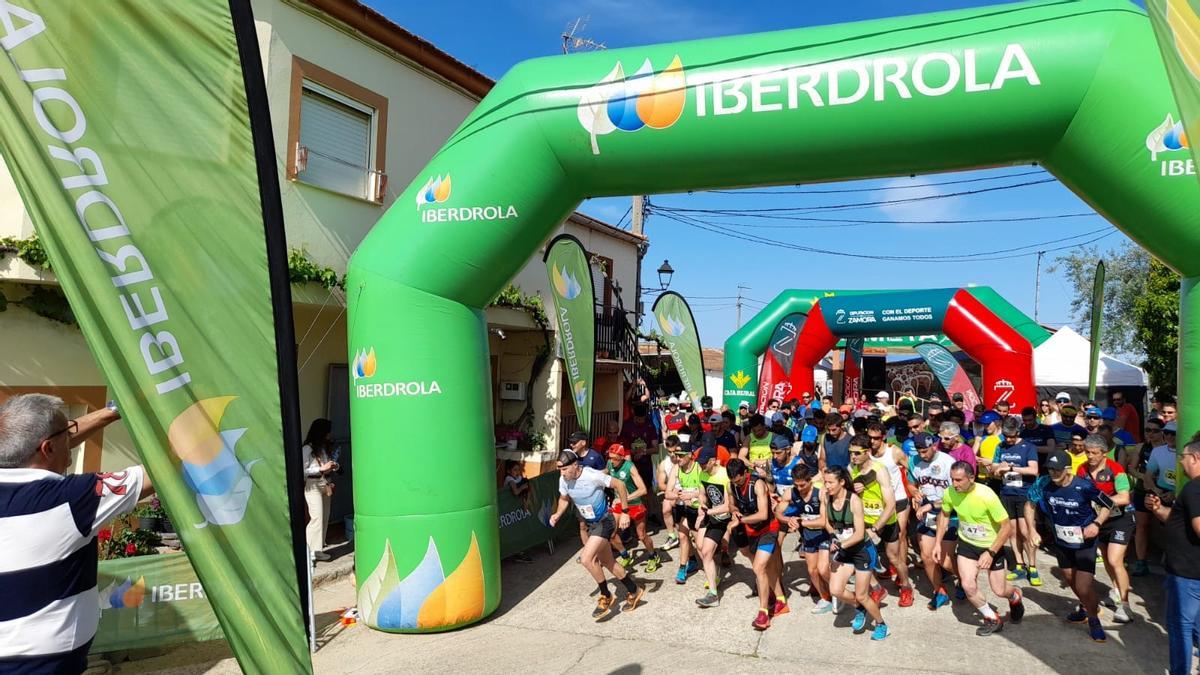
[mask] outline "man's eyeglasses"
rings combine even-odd
[[[850,456],[854,456],[855,457],[867,454],[867,451],[863,450],[858,450],[860,451],[851,451],[849,452]]]
[[[70,436],[75,435],[78,431],[78,422],[74,420],[70,420],[64,428],[49,435],[44,440],[50,440],[61,434],[66,433]]]
[[[951,443],[956,440],[956,437],[948,437],[940,436],[939,439],[944,443]]]
[[[882,441],[884,437],[880,436],[868,435],[869,439],[871,442]]]

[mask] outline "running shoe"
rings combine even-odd
[[[1007,573],[1005,578],[1009,581],[1023,580],[1027,578],[1027,572],[1025,566],[1022,564],[1017,564],[1015,569]]]
[[[1027,568],[1027,578],[1032,586],[1036,587],[1040,587],[1043,583],[1038,572],[1036,568]]]
[[[885,639],[890,635],[890,631],[886,623],[880,623],[875,625],[871,638],[874,641],[880,641]]]
[[[1082,623],[1088,620],[1088,617],[1085,611],[1082,607],[1077,607],[1076,610],[1070,613],[1065,617],[1065,621],[1069,623]]]
[[[1144,559],[1135,561],[1131,572],[1131,576],[1138,577],[1143,577],[1149,575],[1150,571],[1147,563]]]
[[[1009,599],[1010,612],[1009,617],[1009,622],[1016,624],[1020,623],[1025,613],[1025,609],[1023,603],[1023,594],[1017,589],[1014,593],[1014,598]]]
[[[865,631],[865,627],[867,619],[867,615],[864,609],[858,609],[851,623],[852,630],[856,634],[860,634]]]
[[[664,550],[671,550],[679,546],[679,537],[676,535],[668,535],[665,543],[662,548]]]
[[[998,618],[985,618],[982,624],[977,628],[976,633],[977,636],[988,636],[1003,630],[1003,621]]]
[[[932,599],[930,601],[927,606],[930,611],[935,611],[950,602],[950,596],[940,587]]]
[[[1089,636],[1094,642],[1103,643],[1107,641],[1106,634],[1102,627],[1098,617],[1094,618],[1089,618],[1088,621]]]
[[[634,563],[633,557],[626,552],[618,556],[617,561],[620,566],[625,569],[629,569]]]
[[[1109,594],[1099,599],[1100,604],[1109,609],[1115,610],[1118,602],[1120,602],[1119,592],[1115,588],[1110,590]]]
[[[696,600],[696,604],[703,608],[718,607],[720,602],[718,595],[711,592],[706,594],[702,597]]]
[[[1127,603],[1120,603],[1114,611],[1113,616],[1113,620],[1118,623],[1128,623],[1132,621],[1132,618]]]
[[[913,605],[914,599],[914,592],[912,586],[909,586],[900,588],[898,607],[909,607]]]
[[[772,605],[771,615],[776,617],[790,613],[790,608],[785,599],[775,598]]]
[[[688,573],[688,567],[682,565],[678,570],[676,575],[675,580],[677,584],[685,584],[687,579]]]
[[[815,615],[831,613],[835,607],[830,600],[820,599],[817,604],[810,612],[810,613]]]
[[[591,614],[594,619],[599,619],[607,614],[612,606],[613,600],[612,596],[608,595],[602,595],[598,598],[596,607]]]
[[[887,591],[883,586],[878,586],[870,591],[869,595],[874,602],[878,604],[888,595]]]
[[[635,585],[635,592],[631,593],[627,593],[625,601],[622,605],[622,612],[632,612],[638,607],[641,602],[646,591],[645,587],[641,584]]]
[[[769,615],[767,609],[760,609],[757,614],[756,617],[752,623],[752,627],[756,630],[763,631],[770,627],[771,624]]]
[[[661,567],[661,559],[659,555],[655,554],[648,559],[644,568],[645,573],[654,573]]]

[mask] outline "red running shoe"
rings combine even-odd
[[[771,614],[776,617],[790,612],[789,606],[786,601],[786,600],[776,597],[773,602]]]
[[[752,623],[752,627],[757,630],[762,631],[770,627],[771,624],[769,615],[767,609],[760,609],[756,616],[755,620]]]
[[[876,588],[870,591],[870,596],[873,601],[877,603],[877,604],[881,602],[883,598],[887,597],[887,592],[885,588],[881,586],[877,586]]]
[[[901,607],[909,607],[913,605],[914,599],[914,592],[912,587],[901,587],[899,594],[899,600],[898,605]]]

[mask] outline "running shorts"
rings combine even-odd
[[[895,542],[899,540],[899,525],[898,522],[885,525],[879,529],[878,534],[882,542],[887,543]]]
[[[932,538],[936,538],[936,527],[928,527],[923,519],[917,526],[917,533],[921,536]],[[944,542],[954,541],[958,541],[957,532],[957,527],[953,524],[949,524],[943,539]]]
[[[1001,502],[1009,516],[1015,523],[1023,519],[1025,505],[1028,500],[1027,496],[1023,495],[1000,495]]]
[[[1104,544],[1112,544],[1127,545],[1133,542],[1135,529],[1135,516],[1131,513],[1125,513],[1115,519],[1108,520],[1100,527],[1099,541]]]
[[[616,529],[615,519],[610,512],[603,517],[595,521],[590,521],[586,522],[588,535],[590,537],[600,537],[606,539],[611,538]]]
[[[683,523],[686,527],[690,529],[694,528],[699,514],[697,509],[677,502],[673,508],[673,516],[676,523]]]
[[[1131,500],[1136,512],[1143,513],[1147,513],[1149,512],[1145,505],[1145,500],[1148,493],[1143,490],[1135,490],[1132,491]]]
[[[910,505],[910,500],[906,498],[895,501],[895,510],[897,514],[903,513],[909,509]]]
[[[1053,550],[1060,569],[1073,569],[1078,572],[1083,572],[1095,575],[1097,539],[1085,540],[1083,547],[1078,549],[1065,548],[1056,541]]]
[[[766,529],[760,531],[756,534],[751,532],[744,526],[739,526],[732,534],[732,542],[737,549],[749,548],[755,551],[764,551],[773,554],[778,545],[777,531]]]
[[[640,522],[644,520],[646,515],[646,509],[644,505],[640,504],[630,505],[629,514],[628,514],[632,523]],[[617,502],[612,505],[612,510],[614,514],[619,515],[623,512],[620,502]]]
[[[957,556],[966,558],[977,562],[982,554],[989,551],[989,549],[973,545],[965,541],[960,541],[957,547]],[[1005,562],[1003,553],[993,555],[990,571],[1005,570]]]
[[[870,543],[861,544],[850,550],[840,549],[834,554],[834,560],[842,564],[848,564],[853,565],[854,569],[861,572],[871,571],[875,569],[878,563],[877,551],[874,545]]]
[[[703,527],[705,528],[704,534],[705,538],[709,539],[718,543],[722,541],[729,525],[730,520],[717,520],[706,516]]]
[[[822,550],[830,550],[831,538],[827,535],[815,538],[810,540],[806,538],[802,539],[799,545],[798,550],[804,553],[816,553]]]

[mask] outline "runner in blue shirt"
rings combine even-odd
[[[1027,519],[1025,506],[1028,490],[1038,476],[1039,456],[1034,444],[1022,438],[1022,422],[1012,417],[1003,420],[1001,428],[1001,443],[997,446],[989,474],[1000,482],[1000,498],[1009,516],[1017,525],[1016,536],[1009,542],[1013,545],[1004,549],[1010,572],[1006,576],[1006,580],[1029,579],[1031,585],[1038,586],[1042,583],[1036,567],[1035,523],[1031,513]]]
[[[778,435],[773,437],[770,443],[771,459],[768,464],[769,474],[763,477],[772,482],[775,492],[779,499],[785,501],[789,498],[792,487],[792,468],[802,461],[796,455],[793,444],[786,437]]]
[[[781,535],[787,532],[801,532],[801,540],[797,548],[804,556],[811,589],[819,598],[817,605],[810,612],[814,614],[823,614],[831,612],[833,607],[829,590],[830,561],[829,554],[831,539],[825,527],[826,519],[820,491],[812,482],[817,475],[805,463],[797,463],[792,470],[792,487],[788,500],[781,500],[774,510],[781,524]]]
[[[1040,478],[1029,491],[1030,505],[1027,509],[1031,512],[1033,503],[1047,515],[1054,530],[1055,552],[1059,567],[1082,605],[1066,616],[1069,623],[1088,623],[1090,636],[1093,641],[1106,642],[1106,636],[1098,617],[1098,599],[1093,586],[1096,566],[1096,549],[1100,528],[1110,515],[1114,502],[1091,481],[1076,475],[1071,471],[1071,458],[1065,451],[1056,451],[1046,460],[1049,476]]]

